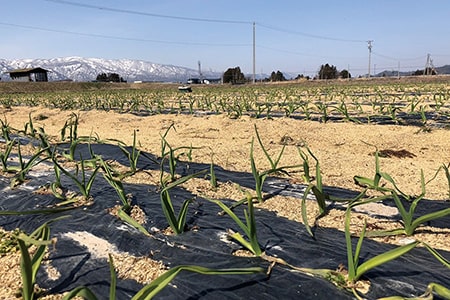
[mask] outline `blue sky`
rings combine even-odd
[[[424,68],[428,52],[435,66],[450,64],[450,0],[419,1],[415,0],[377,0],[307,1],[299,0],[279,1],[191,0],[187,1],[171,0],[159,1],[125,0],[33,0],[9,1],[3,0],[2,5],[0,58],[10,59],[25,58],[49,58],[69,56],[96,57],[113,59],[126,58],[197,68],[197,62],[201,61],[203,70],[224,71],[229,67],[240,66],[245,73],[252,73],[253,23],[256,22],[256,73],[269,73],[276,70],[314,76],[321,64],[328,63],[337,66],[338,70],[347,69],[354,75],[368,73],[368,40],[373,40],[371,64],[371,73],[386,70],[397,70],[399,63],[402,71]]]

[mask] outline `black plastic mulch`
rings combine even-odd
[[[238,257],[231,254],[241,247],[235,243],[224,242],[222,238],[228,228],[240,230],[228,215],[218,216],[219,206],[198,197],[189,208],[187,220],[189,228],[198,227],[177,236],[166,236],[155,232],[155,238],[147,237],[108,213],[107,209],[119,203],[116,193],[100,175],[96,178],[92,194],[94,201],[93,205],[51,215],[0,216],[0,226],[9,230],[19,227],[29,233],[43,223],[61,215],[70,215],[70,218],[51,223],[51,234],[59,239],[55,248],[50,248],[50,263],[62,274],[58,280],[51,280],[42,269],[38,275],[38,284],[54,293],[66,291],[82,285],[89,287],[100,299],[106,299],[109,294],[110,273],[107,259],[95,259],[85,246],[63,236],[67,232],[88,232],[113,244],[119,250],[138,256],[149,256],[170,266],[191,264],[215,268],[229,268],[261,266],[267,268],[269,263],[259,258]],[[209,276],[186,272],[182,272],[155,298],[160,299],[288,299],[353,299],[353,294],[340,290],[326,280],[296,272],[277,264],[269,277],[264,274],[247,275]],[[336,269],[347,260],[344,234],[336,230],[324,228],[317,228],[315,240],[307,234],[303,225],[277,216],[272,211],[256,210],[256,219],[260,244],[268,254],[282,258],[291,264],[299,267]],[[371,270],[363,277],[370,279],[372,286],[366,297],[370,299],[395,295],[409,297],[422,294],[429,283],[434,282],[448,287],[450,280],[450,270],[441,264],[425,249],[417,248],[402,257]],[[0,177],[0,210],[24,211],[41,208],[57,203],[57,199],[50,195],[33,194],[34,190],[54,180],[52,172],[43,172],[36,174],[32,171],[29,182],[13,190],[9,189],[9,179]],[[133,194],[133,202],[143,209],[147,217],[146,229],[151,231],[155,228],[162,230],[168,227],[160,203],[159,195],[155,186],[125,184],[125,192]],[[265,186],[265,192],[295,196],[301,195],[301,186],[293,186],[277,179],[270,179]],[[254,187],[251,174],[231,172],[217,168],[216,173],[218,179],[222,181],[232,180],[243,186]],[[118,279],[117,299],[128,299],[144,286],[135,281]],[[360,263],[394,247],[365,239]],[[106,159],[113,159],[126,163],[125,157],[116,146],[98,144],[92,148],[96,154],[100,154]],[[180,187],[170,191],[176,210],[180,207],[182,201],[195,196]],[[439,201],[424,201],[419,204],[420,213],[448,207],[450,203]],[[340,189],[326,188],[335,196],[354,196],[355,192]],[[433,222],[433,226],[449,228],[450,216]],[[141,157],[141,167],[158,168],[151,160]],[[210,167],[206,165],[191,164],[189,170],[193,172]],[[78,149],[84,158],[89,158],[86,145],[79,145]],[[64,178],[63,185],[76,190],[69,178]],[[450,252],[439,251],[449,261]],[[243,206],[234,210],[242,217]],[[233,202],[221,199],[229,205]],[[180,172],[187,170],[181,166]]]

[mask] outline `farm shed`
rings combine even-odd
[[[47,82],[48,78],[47,74],[49,71],[39,67],[35,68],[18,69],[7,72],[11,76],[11,80],[16,81],[20,81],[24,82],[28,81],[41,82]]]

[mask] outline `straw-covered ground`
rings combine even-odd
[[[373,178],[375,170],[375,149],[384,151],[380,161],[381,170],[391,175],[400,190],[411,195],[419,195],[421,191],[421,169],[427,182],[434,177],[439,167],[450,162],[450,130],[443,128],[433,128],[426,130],[413,126],[358,124],[347,122],[320,123],[315,121],[297,120],[283,117],[271,119],[256,119],[245,116],[237,119],[232,119],[225,115],[181,115],[163,114],[147,116],[139,116],[131,114],[90,110],[74,112],[79,115],[78,136],[95,134],[102,139],[118,139],[131,146],[133,139],[133,131],[136,130],[140,150],[159,155],[161,145],[161,137],[172,124],[174,129],[168,132],[167,139],[172,147],[189,146],[197,147],[192,151],[192,161],[209,164],[212,156],[216,165],[231,171],[251,172],[250,159],[250,146],[255,134],[255,125],[265,146],[272,155],[276,156],[285,144],[286,148],[279,165],[293,165],[302,163],[298,148],[307,145],[320,162],[324,186],[360,191],[361,187],[355,185],[353,177],[357,175]],[[1,109],[1,118],[14,128],[21,128],[28,122],[29,114],[34,117],[34,127],[44,127],[47,134],[57,139],[64,124],[73,112],[37,107],[10,107]],[[18,253],[0,257],[0,295],[16,290],[20,283]],[[219,188],[213,192],[206,180],[197,179],[185,184],[186,188],[199,194],[217,198],[242,199],[242,194],[236,184],[229,182],[219,182]],[[285,196],[275,196],[257,206],[274,211],[279,215],[302,223],[299,202]],[[450,228],[422,227],[413,238],[425,241],[435,248],[450,251]],[[436,178],[426,185],[426,200],[449,200],[449,184],[443,172],[439,172]],[[368,214],[362,213],[352,218],[352,227],[355,231],[366,219],[371,228],[399,227],[401,223],[385,222],[373,218]],[[334,209],[319,221],[318,226],[343,229],[344,211]],[[255,142],[255,156],[257,168],[267,169],[269,165],[259,146]],[[158,176],[151,176],[146,173],[139,173],[126,180],[130,182],[148,182],[157,183]],[[379,241],[400,244],[405,241],[405,236],[379,239]],[[301,172],[293,172],[289,180],[293,183],[303,183]],[[307,206],[312,217],[318,212],[314,203],[310,200]],[[379,211],[379,206],[367,207],[381,214],[391,215],[392,211]],[[160,272],[161,266],[155,268]]]

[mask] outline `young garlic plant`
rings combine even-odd
[[[239,217],[226,205],[222,202],[218,200],[208,199],[210,201],[216,204],[225,212],[230,216],[244,233],[248,240],[247,241],[241,233],[230,230],[228,233],[230,237],[238,242],[248,250],[252,252],[256,256],[261,256],[263,252],[260,246],[258,241],[254,210],[253,204],[253,200],[252,196],[248,193],[246,193],[247,210],[244,210],[245,223],[241,221]]]
[[[284,144],[280,152],[274,161],[271,157],[261,139],[257,129],[256,125],[254,125],[256,136],[259,144],[265,156],[270,164],[270,169],[263,171],[258,170],[254,157],[254,139],[252,139],[250,153],[250,159],[252,174],[255,180],[255,187],[256,197],[259,202],[264,202],[263,191],[263,186],[266,179],[269,175],[278,173],[282,173],[286,175],[289,175],[286,169],[294,168],[299,167],[299,165],[285,166],[278,167],[278,165],[284,152],[286,145]]]

